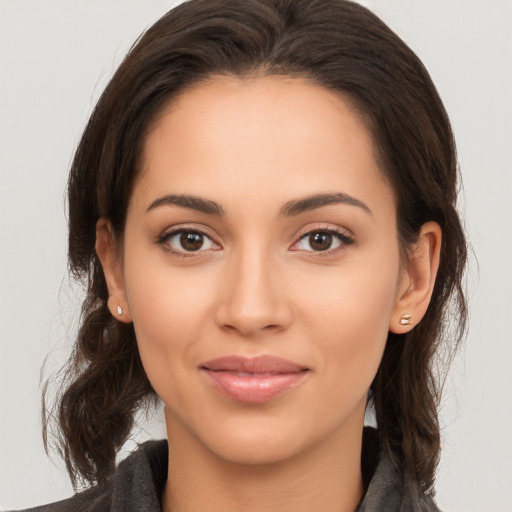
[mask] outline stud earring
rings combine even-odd
[[[119,304],[117,307],[117,313],[120,317],[123,313],[123,310],[121,306]]]
[[[403,325],[409,325],[411,322],[411,315],[409,314],[402,314],[400,320],[400,324]]]

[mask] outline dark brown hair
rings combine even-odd
[[[461,281],[466,260],[465,238],[456,209],[457,167],[455,147],[448,117],[429,75],[418,58],[396,34],[366,8],[346,0],[194,0],[175,7],[144,33],[123,61],[98,102],[80,141],[69,177],[69,265],[74,276],[87,282],[87,294],[82,310],[81,324],[73,353],[66,368],[63,391],[56,404],[62,453],[74,485],[79,479],[92,483],[106,479],[114,470],[116,454],[131,432],[136,411],[144,404],[156,397],[142,366],[132,325],[124,325],[111,316],[107,307],[108,293],[103,272],[95,251],[95,225],[100,216],[109,218],[117,236],[123,233],[128,202],[149,125],[164,105],[183,89],[215,75],[280,75],[300,77],[349,97],[371,131],[380,165],[395,193],[398,213],[398,231],[403,249],[416,240],[421,225],[430,220],[439,223],[443,232],[440,267],[429,308],[421,323],[406,335],[389,334],[383,359],[372,386],[370,401],[374,407],[383,449],[403,472],[406,484],[414,493],[433,493],[433,483],[440,450],[440,438],[437,411],[440,390],[433,358],[442,342],[451,355],[465,331],[466,307]],[[43,427],[47,442],[48,414]]]

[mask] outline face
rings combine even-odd
[[[360,435],[368,390],[379,366],[396,303],[407,284],[401,268],[393,195],[374,159],[371,137],[349,103],[337,94],[298,79],[270,78],[245,79],[219,78],[185,91],[158,117],[147,138],[141,172],[135,184],[128,210],[120,274],[124,307],[133,322],[144,367],[154,388],[164,402],[169,436],[185,437],[226,460],[249,463],[275,462],[337,440]]]

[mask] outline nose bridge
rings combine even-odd
[[[226,270],[225,288],[222,302],[219,306],[219,323],[234,329],[245,335],[249,335],[266,328],[282,328],[286,326],[290,319],[289,306],[286,301],[285,292],[280,284],[278,263],[271,250],[252,240],[239,248],[232,251],[227,263]]]

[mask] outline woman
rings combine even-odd
[[[81,327],[58,410],[63,452],[72,480],[97,484],[73,498],[40,510],[275,510],[434,510],[433,481],[439,452],[438,397],[431,361],[440,342],[456,345],[464,328],[466,306],[460,284],[466,258],[464,237],[455,208],[457,175],[454,145],[449,122],[431,80],[418,59],[382,22],[361,6],[340,0],[302,1],[267,0],[195,1],[178,6],[155,24],[134,46],[103,94],[87,126],[73,163],[69,183],[69,258],[74,273],[89,282]],[[168,442],[148,443],[115,469],[115,456],[129,434],[137,408],[157,396],[164,403]],[[457,309],[458,335],[444,341],[441,332],[450,298]],[[374,408],[379,431],[362,430],[366,405]]]

